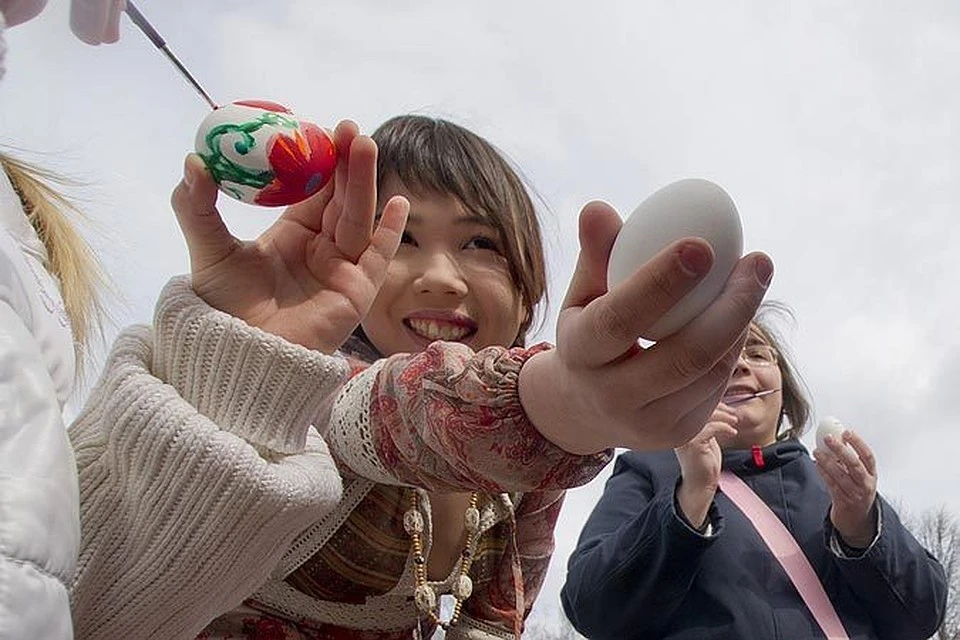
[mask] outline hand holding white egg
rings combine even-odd
[[[856,548],[867,548],[877,533],[877,516],[874,506],[876,501],[877,473],[875,458],[871,449],[858,434],[846,431],[841,423],[835,418],[825,417],[818,426],[817,433],[818,448],[814,452],[817,469],[827,488],[832,500],[830,511],[831,522],[845,543]],[[826,443],[825,438],[833,435],[833,443]]]
[[[714,252],[714,263],[709,273],[695,288],[659,319],[642,337],[652,340],[660,340],[675,332],[701,313],[719,294],[742,253],[743,247],[741,222],[733,201],[725,191],[714,183],[700,179],[685,179],[671,184],[655,192],[638,206],[623,225],[611,251],[608,269],[608,287],[612,289],[644,264],[668,244],[685,237],[701,237],[710,244]]]
[[[825,452],[830,450],[825,440],[828,435],[833,437],[836,441],[844,446],[844,450],[853,456],[857,456],[856,450],[849,444],[844,443],[843,436],[845,429],[843,425],[837,418],[830,416],[825,416],[819,423],[816,432],[816,441],[817,449]]]
[[[262,206],[284,206],[297,203],[315,194],[331,179],[337,163],[337,151],[330,135],[317,125],[300,119],[284,106],[269,101],[239,101],[218,107],[201,122],[195,141],[196,152],[202,157],[221,191],[241,201]]]

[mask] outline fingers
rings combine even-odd
[[[217,187],[200,157],[195,154],[189,154],[185,160],[184,177],[174,190],[170,200],[188,247],[193,272],[195,273],[223,259],[237,246],[238,242],[229,232],[216,208]]]
[[[706,421],[713,422],[713,417],[716,413],[717,403],[725,388],[728,377],[726,371],[727,365],[721,362],[712,370],[679,393],[672,393],[651,406],[657,410],[669,411],[668,415],[680,415],[680,419],[674,424],[668,436],[672,440],[688,438],[690,432]],[[727,423],[730,427],[728,435],[735,436],[737,432],[734,426],[739,419],[734,415]]]
[[[46,0],[27,2],[17,1],[0,3],[5,23],[7,27],[12,27],[32,19],[38,15],[44,8],[46,4]]]
[[[726,382],[736,363],[736,355],[746,336],[746,332],[762,300],[772,275],[773,265],[769,258],[761,253],[752,253],[740,259],[719,296],[698,316],[679,331],[654,345],[648,352],[647,364],[651,391],[657,395],[666,395],[682,389],[709,371]],[[713,367],[722,361],[725,365],[718,370]]]
[[[843,440],[855,450],[858,456],[860,461],[869,475],[875,478],[877,476],[876,459],[872,450],[863,438],[859,434],[852,430],[846,429],[843,434]]]
[[[338,160],[333,177],[320,191],[309,198],[286,209],[283,215],[284,218],[297,223],[317,233],[323,232],[329,237],[334,237],[344,197],[345,187],[349,173],[346,160],[349,156],[349,149],[353,140],[358,134],[357,125],[350,121],[342,121],[332,133],[328,131],[332,138],[338,154]]]
[[[385,278],[388,264],[393,258],[399,246],[406,223],[410,203],[403,196],[394,196],[386,204],[376,230],[369,244],[369,248],[361,255],[358,263],[369,279],[379,287]]]
[[[359,134],[359,127],[353,122],[348,120],[339,122],[333,133],[334,144],[338,155],[337,165],[334,173],[330,206],[323,212],[322,233],[328,237],[335,238],[340,215],[343,209],[350,175],[349,166],[349,160],[352,154],[352,144]]]
[[[591,301],[575,316],[576,320],[565,327],[569,333],[558,335],[558,343],[563,340],[572,360],[588,366],[599,366],[615,360],[635,348],[638,337],[694,287],[709,270],[713,257],[709,245],[703,240],[692,238],[675,242],[657,254],[640,269],[608,293]],[[598,289],[599,274],[587,274],[578,282],[574,281],[581,291],[572,290],[567,298],[573,300],[586,297],[575,295],[587,291],[590,284]],[[605,288],[606,262],[604,257],[602,276]],[[596,270],[599,265],[594,262],[589,268]],[[585,248],[582,253],[587,254],[591,249]]]
[[[737,430],[732,424],[720,421],[710,421],[701,431],[697,438],[698,439],[708,440],[720,436],[726,436],[731,437],[737,435]]]
[[[334,238],[339,249],[349,258],[356,260],[366,248],[370,240],[376,212],[377,198],[377,146],[371,138],[364,136],[358,136],[353,140],[346,161],[348,174],[343,203],[335,228]]]
[[[109,5],[109,11],[102,37],[103,43],[109,44],[116,43],[120,37],[119,26],[120,18],[126,4],[125,0],[110,0]]]
[[[71,30],[82,41],[91,45],[98,45],[104,42],[115,42],[119,37],[119,15],[126,3],[115,0],[72,0],[71,4],[70,23]]]
[[[581,212],[579,220],[579,240],[581,248],[574,274],[561,308],[584,306],[607,291],[607,271],[609,255],[617,235],[623,223],[612,207],[602,202],[591,202],[586,205]]]
[[[734,410],[726,404],[719,402],[711,415],[710,421],[714,421],[718,420],[730,424],[736,424],[739,420],[738,416]]]
[[[828,435],[825,439],[828,451],[816,450],[815,455],[817,466],[823,473],[828,486],[835,490],[834,497],[839,500],[844,500],[850,503],[872,503],[876,485],[874,476],[870,474],[853,449],[848,447],[841,441]]]

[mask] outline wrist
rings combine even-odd
[[[607,449],[606,445],[597,443],[596,432],[578,427],[582,422],[577,419],[571,403],[565,402],[572,394],[563,383],[564,378],[555,348],[532,355],[521,367],[518,378],[518,393],[521,405],[530,422],[545,439],[569,453],[577,455],[591,455]]]
[[[690,526],[701,533],[707,525],[709,509],[715,497],[716,488],[703,485],[697,486],[681,478],[675,492],[676,505],[680,512],[681,517],[685,519]]]
[[[876,506],[874,504],[864,517],[855,523],[834,522],[834,527],[836,530],[837,534],[845,545],[851,548],[860,550],[868,548],[873,542],[877,535],[878,530]]]

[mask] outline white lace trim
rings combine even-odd
[[[390,485],[398,484],[396,479],[380,461],[375,449],[371,427],[369,407],[371,403],[374,383],[385,361],[380,360],[349,380],[341,391],[332,409],[328,434],[328,440],[338,457],[358,475],[372,481]]]

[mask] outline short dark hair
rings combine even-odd
[[[412,192],[450,195],[497,230],[503,244],[512,279],[519,292],[525,314],[514,344],[522,347],[532,322],[536,305],[546,296],[546,271],[541,230],[534,205],[522,179],[497,148],[480,136],[461,126],[443,119],[417,115],[402,115],[391,118],[378,127],[372,136],[378,147],[378,186],[382,186],[385,180],[394,175]]]

